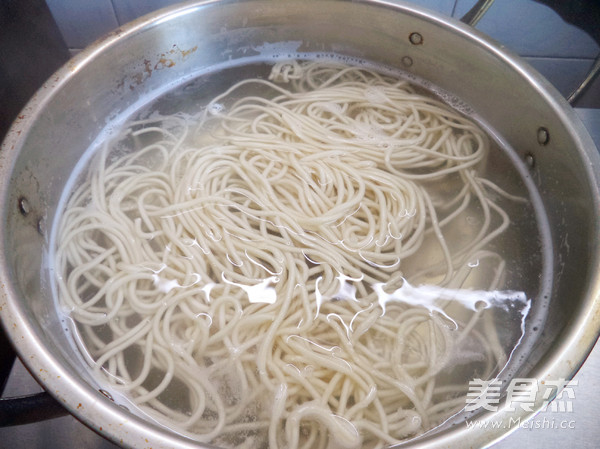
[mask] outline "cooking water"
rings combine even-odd
[[[136,412],[189,437],[220,445],[256,447],[312,441],[332,447],[357,447],[372,440],[389,444],[427,432],[462,411],[469,380],[482,377],[510,378],[519,367],[517,354],[535,342],[535,330],[542,327],[547,294],[549,246],[543,210],[526,170],[516,154],[464,104],[426,82],[409,77],[416,92],[459,109],[487,131],[491,146],[476,171],[494,205],[489,211],[479,200],[456,199],[458,189],[465,188],[465,175],[455,174],[417,181],[430,199],[438,217],[428,216],[419,248],[396,263],[391,259],[381,262],[360,251],[364,273],[342,263],[338,269],[321,269],[325,256],[316,251],[304,250],[305,278],[295,274],[293,285],[286,292],[303,306],[285,305],[287,313],[267,315],[271,308],[287,302],[279,283],[286,261],[298,262],[276,248],[267,256],[260,251],[268,235],[279,245],[332,243],[330,236],[293,228],[288,219],[260,218],[261,197],[235,191],[246,174],[239,170],[233,175],[216,162],[210,180],[213,196],[225,189],[235,193],[221,200],[213,219],[233,213],[236,221],[264,231],[259,238],[228,226],[195,224],[198,234],[185,233],[184,241],[165,244],[158,234],[182,235],[179,223],[165,230],[149,227],[150,218],[134,216],[133,201],[149,204],[148,214],[162,208],[162,218],[176,219],[189,215],[187,210],[170,207],[150,182],[120,213],[132,218],[131,239],[139,239],[162,256],[139,261],[137,267],[121,259],[75,286],[86,311],[57,298],[58,307],[75,323],[70,333],[103,387]],[[122,128],[112,132],[114,141],[102,157],[102,144],[88,150],[85,167],[73,174],[72,188],[63,195],[63,207],[89,182],[94,195],[101,191],[97,166],[104,165],[109,179],[109,166],[142,150],[144,158],[130,158],[132,174],[141,166],[150,174],[159,168],[177,174],[186,167],[163,167],[167,145],[178,139],[184,122],[191,130],[181,145],[181,151],[204,145],[212,148],[222,132],[218,118],[253,97],[263,113],[272,114],[260,98],[272,99],[282,93],[264,84],[248,83],[215,102],[213,98],[244,79],[268,79],[274,67],[271,62],[240,65],[205,74],[172,90],[137,111]],[[438,240],[442,237],[451,255],[470,245],[485,224],[491,230],[502,227],[505,216],[510,224],[470,257],[451,268],[455,281],[445,283],[444,253]],[[110,279],[109,268],[139,276],[135,282],[109,299],[102,296],[121,280]],[[386,357],[404,366],[374,375],[379,384],[359,387],[362,370],[377,370]],[[82,240],[95,261],[109,257],[106,235]],[[382,412],[387,414],[388,437],[364,437]],[[396,405],[384,401],[394,384],[389,372],[407,380]],[[120,189],[106,181],[106,209],[127,201]],[[274,179],[284,179],[283,171],[274,173],[280,159],[264,162],[257,147],[254,160]],[[358,139],[371,144],[379,138],[377,130],[367,126],[354,132]],[[207,258],[200,272],[176,273],[201,254]],[[366,89],[365,102],[385,105],[378,89]],[[194,301],[186,299],[175,309],[169,309],[182,290],[193,290]],[[264,329],[264,333],[251,334],[246,327],[228,331],[254,312],[246,325]],[[168,314],[159,320],[133,311],[137,306]],[[313,180],[323,185],[337,180],[327,172],[313,174]],[[345,111],[333,102],[319,106],[333,117]],[[391,228],[378,246],[406,237]],[[229,429],[213,435],[194,419]],[[345,360],[357,346],[375,354]],[[63,279],[79,269],[73,261],[64,264]],[[254,282],[248,282],[242,269],[253,264]],[[405,209],[406,220],[418,219],[419,209]],[[209,188],[196,183],[184,186],[188,193]],[[272,338],[275,344],[262,354],[261,340]],[[116,301],[128,310],[110,317]],[[212,258],[220,244],[227,262]],[[232,241],[244,241],[247,249],[235,252]],[[436,362],[437,367],[425,366],[423,353]],[[92,198],[79,205],[95,211]],[[377,408],[360,410],[363,404],[378,402]],[[270,414],[282,416],[278,423],[267,422]],[[297,191],[284,201],[302,201]],[[303,331],[311,318],[316,332]],[[143,335],[136,344],[123,344],[137,335]],[[401,351],[395,346],[397,340],[408,341]],[[428,168],[425,164],[411,173],[419,175]],[[229,146],[220,153],[224,159],[230,158]],[[54,237],[60,241],[65,235],[55,228]],[[283,322],[277,330],[269,326],[278,319]],[[220,301],[229,302],[212,310],[209,306]],[[278,85],[287,90],[289,82],[279,79]],[[431,345],[439,341],[446,343],[436,351]],[[131,296],[136,296],[137,305],[127,306]],[[374,273],[378,269],[389,273],[383,278]],[[199,203],[188,206],[193,210],[207,206]],[[220,417],[220,409],[227,409],[230,416]],[[108,318],[96,321],[94,312]],[[440,207],[455,202],[457,207]],[[306,351],[308,359],[297,356]],[[332,245],[343,246],[343,239]]]

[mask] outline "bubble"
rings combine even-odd
[[[219,103],[213,103],[209,105],[207,109],[209,114],[214,115],[220,114],[221,113],[225,110],[225,106],[223,104]]]

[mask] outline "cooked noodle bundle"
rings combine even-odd
[[[495,374],[506,358],[481,305],[470,310],[456,307],[441,293],[435,307],[422,307],[400,300],[411,286],[427,282],[444,291],[462,288],[469,276],[469,261],[475,258],[494,267],[487,289],[494,290],[501,284],[504,262],[485,246],[508,226],[508,217],[493,199],[508,195],[478,175],[488,152],[488,139],[476,125],[438,101],[417,93],[408,83],[363,68],[293,62],[274,65],[270,80],[244,80],[213,100],[198,117],[170,116],[132,122],[115,141],[106,144],[69,200],[57,234],[56,262],[60,300],[75,323],[94,368],[114,390],[126,393],[139,408],[168,427],[197,440],[236,447],[306,448],[319,447],[382,447],[424,432],[464,406],[466,386],[439,374],[473,364],[481,377]],[[480,217],[477,231],[450,244],[445,235],[468,211]],[[259,90],[261,95],[242,95],[250,88]],[[489,332],[481,332],[480,322],[485,322]]]

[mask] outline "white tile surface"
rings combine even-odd
[[[111,0],[45,0],[64,38],[65,42],[69,48],[83,48],[91,43],[104,34],[118,27],[118,23],[114,11]]]
[[[594,61],[590,59],[551,58],[526,57],[525,60],[544,76],[566,97],[572,93],[580,84],[585,78]]]
[[[135,0],[112,0],[117,18],[120,24],[122,25],[128,22],[148,13],[167,6],[181,2],[177,0],[147,0],[143,1]]]
[[[547,6],[530,0],[496,0],[475,28],[489,35],[520,55],[525,56],[586,58],[595,58],[600,50],[595,41],[583,31],[574,26],[563,21],[560,16]],[[454,16],[461,17],[475,4],[475,0],[458,0]]]

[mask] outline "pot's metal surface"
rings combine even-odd
[[[572,109],[553,87],[518,59],[472,29],[441,16],[398,2],[325,0],[313,1],[226,0],[191,3],[158,12],[116,31],[77,56],[51,78],[26,107],[9,132],[0,153],[0,203],[2,234],[0,242],[0,312],[3,324],[24,362],[46,389],[89,426],[123,446],[163,448],[172,447],[197,447],[197,444],[131,414],[102,395],[67,338],[52,301],[51,276],[47,258],[50,228],[56,214],[58,198],[81,155],[109,124],[173,86],[206,71],[245,58],[321,52],[334,53],[402,68],[443,88],[473,107],[532,166],[530,175],[539,189],[550,223],[553,245],[553,296],[546,326],[518,375],[542,380],[572,377],[595,342],[600,326],[600,159],[592,141]],[[501,437],[508,429],[480,430],[458,425],[419,439],[421,447],[446,447],[483,446]],[[531,412],[502,410],[477,418],[491,420],[525,419]]]

